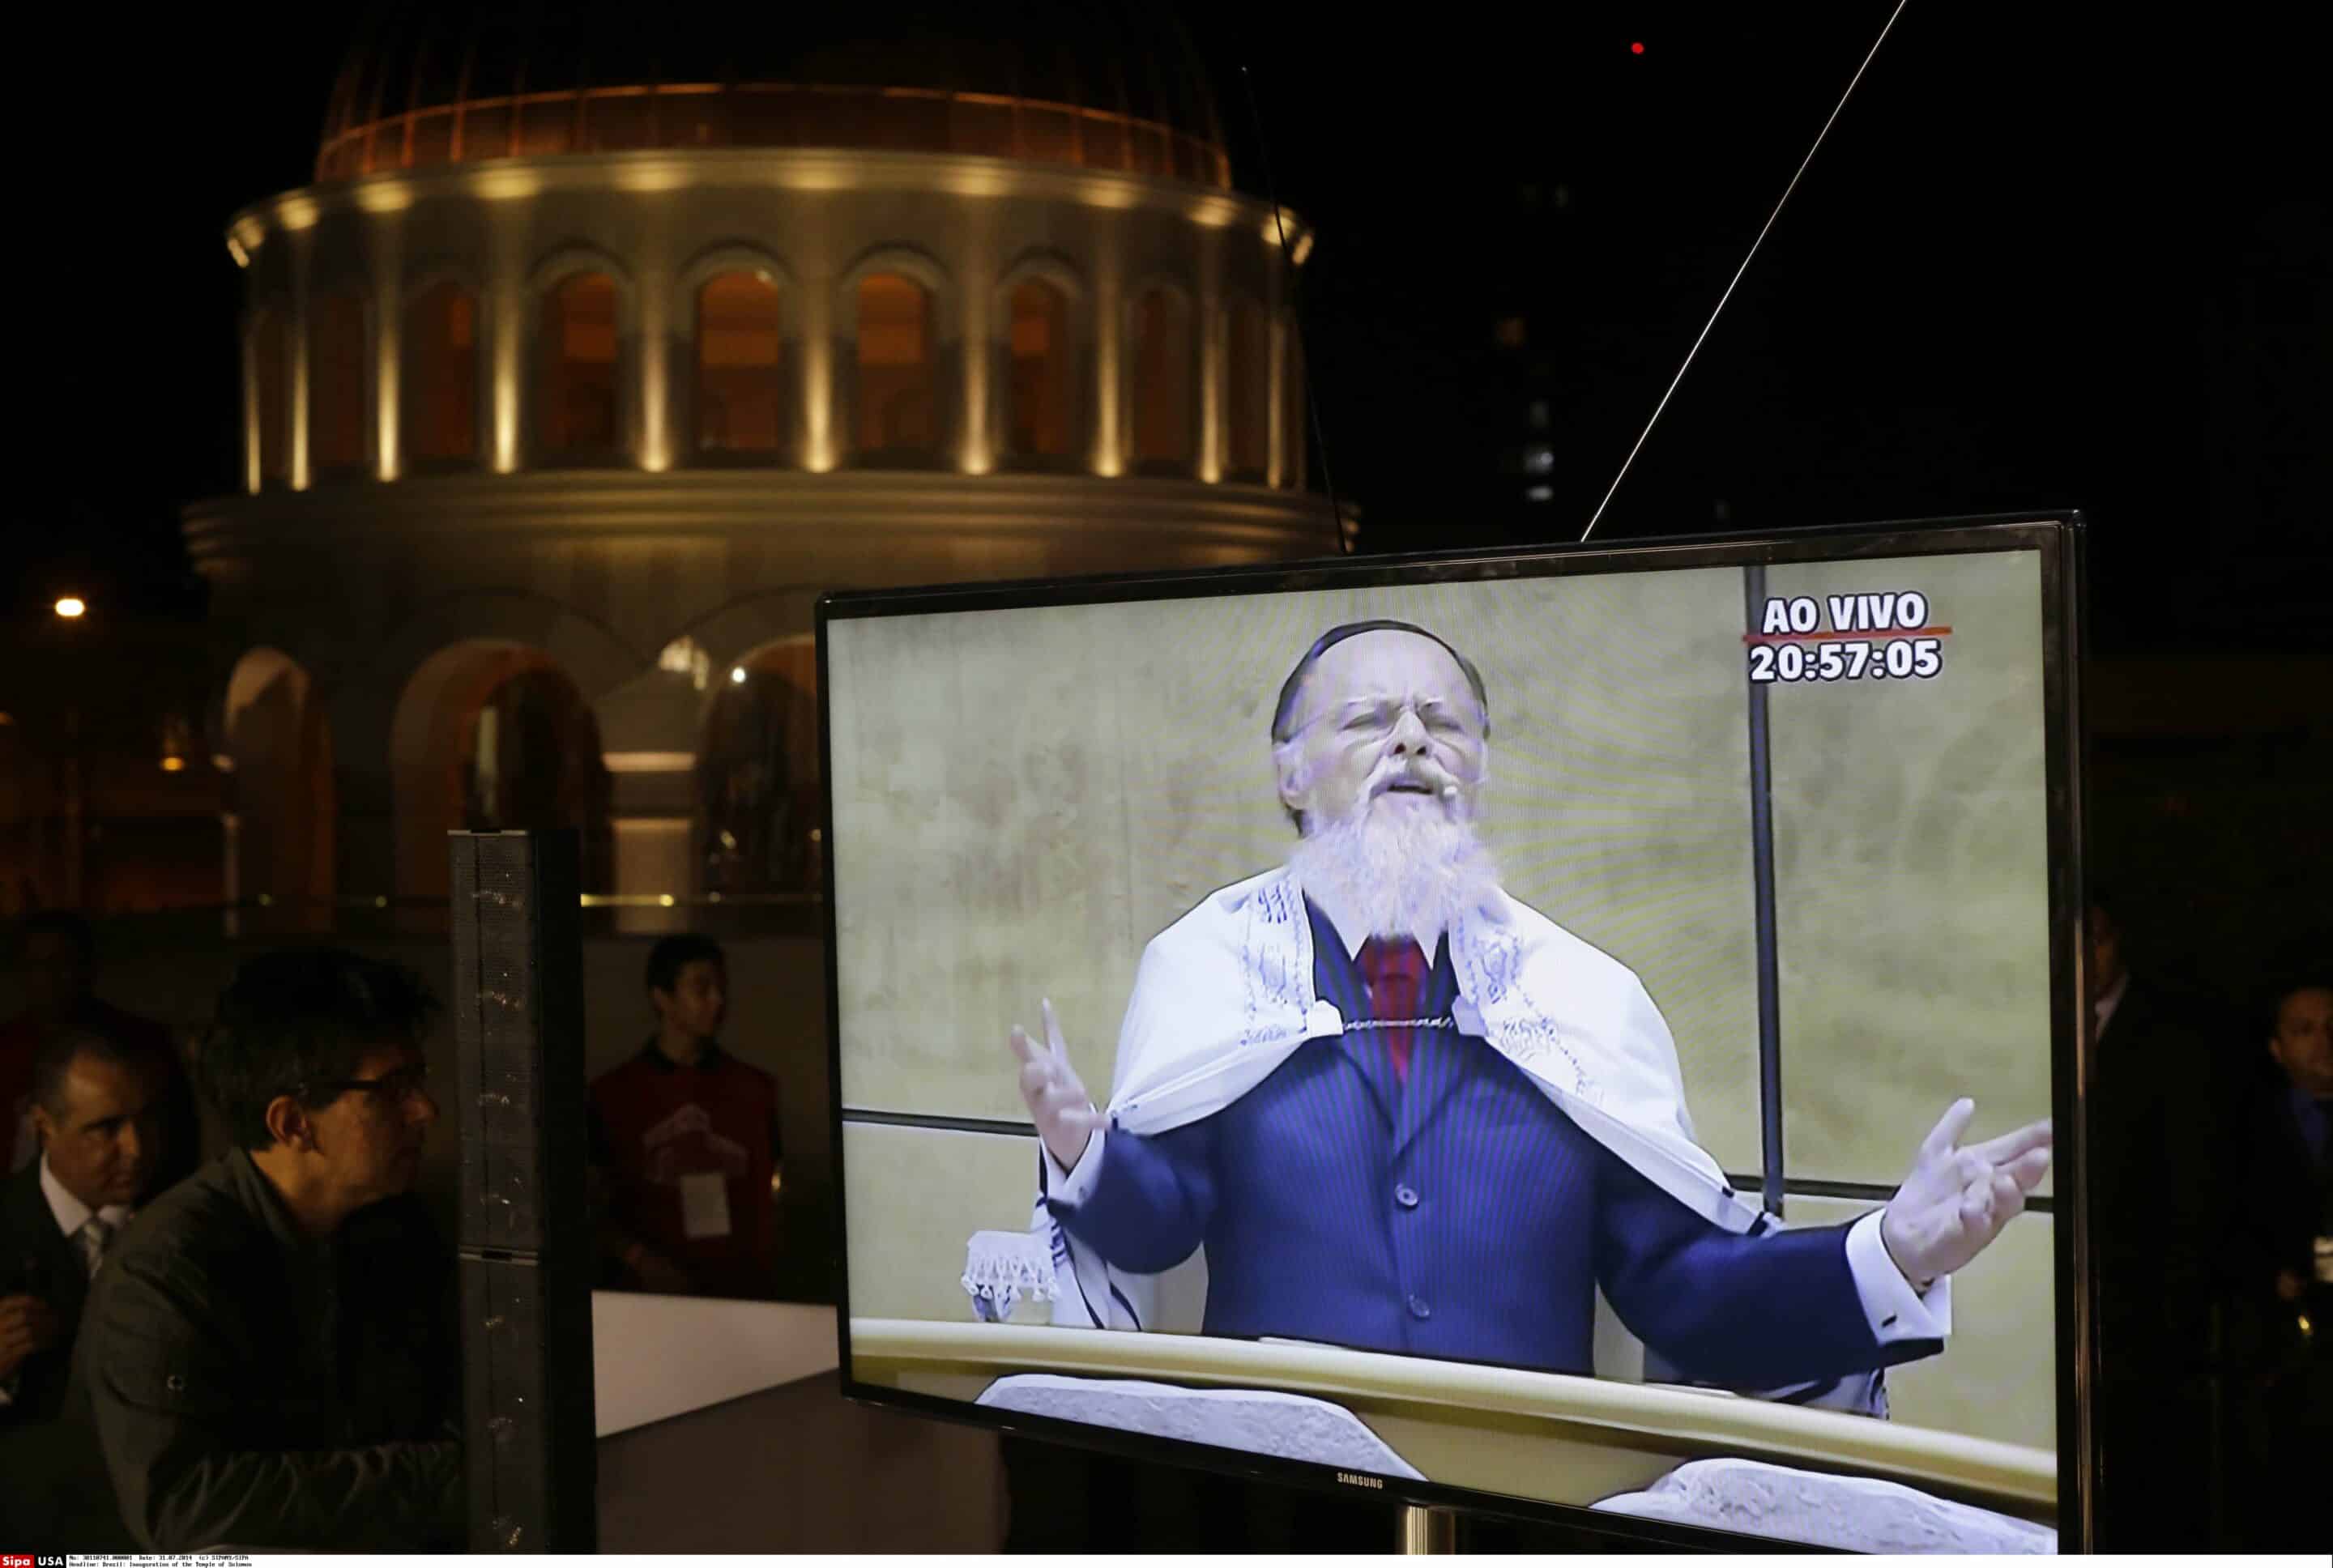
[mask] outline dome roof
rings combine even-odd
[[[813,147],[974,153],[1121,171],[1229,188],[1229,167],[1212,94],[1190,40],[1162,7],[1087,0],[1033,0],[990,5],[765,6],[711,12],[669,4],[492,0],[480,5],[381,5],[360,32],[334,86],[317,163],[318,180],[512,157],[663,148]]]

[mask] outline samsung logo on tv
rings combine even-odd
[[[1336,1476],[1339,1483],[1350,1486],[1373,1489],[1383,1489],[1384,1483],[1382,1478],[1341,1471],[1338,1471]]]

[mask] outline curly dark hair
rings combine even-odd
[[[388,1045],[420,1046],[441,1008],[421,978],[401,965],[333,948],[301,948],[269,952],[245,961],[219,998],[213,1023],[199,1044],[195,1066],[197,1080],[223,1119],[235,1145],[254,1152],[274,1143],[264,1119],[267,1106],[279,1096],[293,1095],[312,1109],[329,1102],[329,1093],[307,1098],[306,1086],[354,1077],[364,1054]]]

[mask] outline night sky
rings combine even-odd
[[[2094,519],[2100,636],[2110,647],[2321,645],[2317,612],[2290,586],[2324,565],[2328,471],[2328,218],[2307,133],[2312,58],[2262,10],[2201,13],[2185,31],[2089,33],[2073,9],[1914,1],[1857,91],[1597,531],[1613,539],[2081,504]],[[1366,549],[1402,550],[1574,539],[1891,7],[1861,1],[1819,6],[1571,5],[1553,21],[1509,6],[1397,12],[1205,4],[1185,13],[1216,85],[1243,189],[1265,185],[1238,67],[1250,64],[1279,195],[1320,227],[1302,301],[1335,486],[1364,512]],[[237,206],[305,182],[348,20],[320,7],[283,13],[52,14],[43,52],[71,79],[27,163],[27,261],[54,281],[50,307],[31,310],[36,465],[65,481],[25,526],[35,557],[16,597],[31,608],[67,582],[147,614],[197,616],[203,600],[177,541],[178,506],[235,483],[237,276],[219,235]],[[1552,501],[1528,506],[1498,455],[1522,442],[1525,400],[1551,401]],[[1525,322],[1521,349],[1493,340],[1503,318]]]

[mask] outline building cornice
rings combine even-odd
[[[567,193],[648,196],[690,189],[762,190],[806,195],[912,191],[972,197],[1062,202],[1092,208],[1175,213],[1205,228],[1244,228],[1277,249],[1281,237],[1271,205],[1213,187],[1138,175],[972,155],[832,149],[698,148],[548,156],[388,173],[297,188],[240,209],[227,222],[227,243],[243,263],[274,234],[312,228],[324,217],[350,212],[391,213],[424,201],[468,200],[490,204]],[[1311,232],[1295,214],[1285,212],[1289,247],[1301,264],[1311,248]]]
[[[210,499],[186,507],[182,531],[198,569],[262,558],[279,550],[374,555],[404,542],[445,538],[671,540],[802,531],[807,541],[848,530],[909,540],[1044,540],[1106,531],[1118,538],[1172,537],[1196,550],[1253,550],[1281,557],[1337,550],[1328,503],[1319,496],[1247,484],[1007,473],[974,477],[939,473],[684,470],[653,474],[623,471],[536,471],[515,474],[415,477],[390,483]]]

